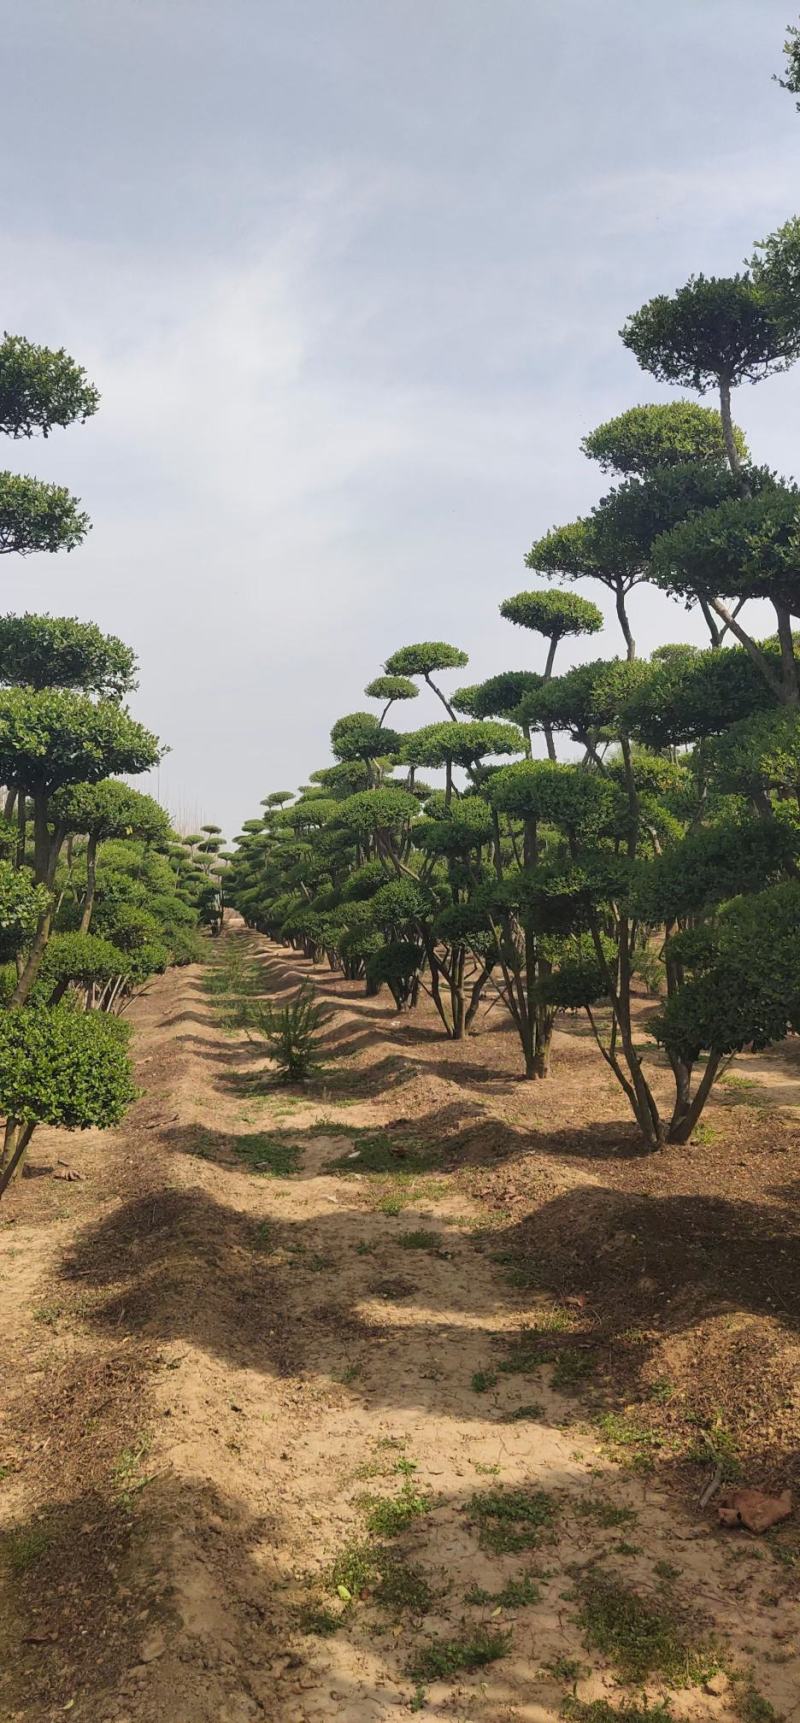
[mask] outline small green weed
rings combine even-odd
[[[680,1578],[681,1572],[680,1568],[667,1560],[659,1560],[654,1565],[654,1574],[666,1584],[670,1584]]]
[[[613,1503],[606,1498],[596,1496],[581,1499],[574,1503],[574,1511],[580,1517],[593,1520],[599,1527],[610,1529],[616,1527],[636,1524],[638,1517],[636,1511]]]
[[[344,1602],[350,1602],[375,1583],[379,1574],[378,1562],[374,1545],[367,1541],[351,1540],[340,1552],[331,1565],[328,1576],[330,1586]]]
[[[441,1235],[431,1230],[423,1229],[416,1229],[398,1235],[395,1242],[403,1248],[409,1250],[436,1251],[441,1247]]]
[[[474,1392],[479,1393],[486,1393],[496,1386],[498,1379],[497,1374],[491,1370],[479,1370],[474,1372],[471,1378],[471,1386]]]
[[[424,1688],[421,1683],[417,1683],[409,1704],[409,1711],[412,1713],[418,1713],[424,1710],[426,1703],[426,1693]]]
[[[150,1450],[152,1439],[149,1434],[143,1433],[135,1443],[121,1451],[112,1469],[113,1484],[120,1504],[127,1509],[131,1509],[134,1496],[152,1482],[152,1476],[145,1473],[141,1468]]]
[[[608,1701],[601,1699],[585,1703],[569,1696],[564,1702],[562,1716],[572,1723],[674,1723],[673,1715],[666,1703],[658,1702],[651,1706],[646,1700],[623,1702],[622,1707],[616,1707]]]
[[[288,1177],[298,1172],[302,1151],[297,1145],[286,1140],[283,1136],[264,1132],[229,1138],[230,1145],[240,1160],[252,1171],[274,1177]]]
[[[374,1601],[381,1607],[397,1615],[407,1613],[418,1616],[426,1614],[433,1604],[433,1592],[422,1570],[416,1565],[406,1560],[395,1551],[382,1549],[376,1552],[376,1558],[380,1571],[380,1578],[374,1592]]]
[[[653,1602],[619,1580],[591,1568],[581,1576],[577,1584],[581,1624],[585,1633],[587,1646],[609,1656],[624,1680],[641,1685],[654,1676],[678,1688],[701,1683],[719,1668],[719,1661],[709,1641],[695,1636],[690,1623],[672,1602]]]
[[[510,1580],[499,1592],[490,1592],[474,1584],[465,1595],[465,1603],[484,1606],[492,1605],[507,1608],[523,1607],[534,1604],[541,1600],[541,1588],[534,1575],[529,1574]]]
[[[428,1512],[431,1505],[431,1499],[415,1488],[410,1478],[406,1478],[398,1495],[393,1498],[366,1498],[363,1504],[366,1510],[366,1523],[370,1532],[379,1537],[394,1537],[399,1535],[412,1521]]]
[[[342,1624],[342,1615],[336,1613],[322,1604],[309,1603],[298,1608],[296,1619],[301,1632],[306,1635],[320,1637],[328,1637],[338,1632]]]
[[[26,1530],[9,1533],[3,1541],[3,1550],[10,1569],[14,1574],[19,1575],[26,1571],[45,1553],[50,1543],[50,1534],[44,1526],[35,1525]]]
[[[505,1374],[531,1374],[538,1370],[542,1365],[553,1361],[554,1355],[552,1348],[543,1348],[538,1342],[535,1335],[529,1331],[522,1331],[511,1344],[507,1355],[498,1363],[498,1369]]]
[[[558,1680],[569,1682],[576,1682],[584,1672],[584,1666],[577,1660],[571,1659],[564,1655],[559,1655],[543,1667]]]
[[[762,1696],[752,1683],[748,1683],[744,1689],[736,1694],[734,1704],[737,1718],[743,1723],[782,1723],[778,1715],[771,1703]]]
[[[346,1175],[355,1173],[381,1175],[391,1174],[408,1179],[410,1175],[431,1169],[435,1164],[435,1156],[415,1139],[407,1138],[392,1139],[383,1133],[366,1135],[359,1141],[357,1131],[353,1131],[355,1146],[342,1155],[331,1160],[325,1167],[326,1172]]]
[[[479,1541],[483,1547],[496,1553],[512,1553],[537,1547],[544,1541],[549,1541],[555,1516],[554,1504],[545,1492],[516,1487],[498,1486],[473,1496],[469,1504],[469,1511],[478,1528]]]
[[[511,1631],[484,1627],[477,1627],[461,1638],[434,1642],[418,1653],[409,1672],[420,1681],[447,1681],[462,1670],[473,1670],[487,1665],[506,1655],[511,1645]]]
[[[552,1388],[567,1393],[576,1391],[594,1370],[594,1361],[590,1355],[572,1348],[565,1348],[560,1350],[556,1358],[552,1378]]]
[[[519,1406],[504,1415],[503,1422],[508,1423],[513,1423],[527,1421],[539,1421],[544,1415],[544,1408],[539,1402],[531,1402]]]

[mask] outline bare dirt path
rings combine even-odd
[[[91,1723],[373,1723],[396,1716],[551,1723],[568,1697],[622,1703],[620,1644],[671,1633],[671,1702],[676,1718],[761,1720],[750,1683],[787,1718],[800,1713],[800,1606],[793,1574],[756,1540],[716,1530],[712,1513],[681,1505],[648,1470],[614,1462],[584,1401],[584,1293],[562,1298],[512,1282],[491,1241],[509,1222],[493,1157],[519,1134],[531,1093],[457,1048],[443,1049],[430,1016],[399,1025],[383,1002],[319,976],[336,1010],[325,1035],[334,1064],[307,1094],[265,1088],[259,1051],[223,1030],[198,970],[164,976],[134,1009],[142,1099],[113,1139],[40,1134],[33,1171],[68,1159],[84,1180],[25,1179],[3,1215],[0,1328],[5,1363],[1,1446],[4,1541],[0,1718],[42,1723],[65,1715]],[[526,1206],[598,1202],[597,1254],[609,1245],[602,1170],[559,1147],[546,1118],[525,1162]],[[596,1087],[592,1113],[600,1134],[620,1113],[588,1044],[573,1036],[562,1043],[578,1081],[555,1096],[562,1136],[580,1119],[584,1070]],[[226,937],[261,951],[266,991],[290,991],[309,965],[234,928]],[[465,1179],[446,1152],[456,1127],[471,1170]],[[619,1626],[631,1587],[651,1614]],[[617,1638],[604,1649],[586,1644],[617,1621]],[[633,1677],[657,1699],[666,1682]],[[703,1645],[714,1634],[727,1675]],[[647,1438],[634,1436],[634,1459],[646,1458]]]

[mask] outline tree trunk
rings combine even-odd
[[[785,606],[773,600],[773,605],[777,617],[784,692],[783,697],[786,706],[796,706],[800,701],[800,692],[798,688],[797,660],[795,660],[791,613]]]
[[[8,1187],[21,1171],[25,1155],[35,1128],[33,1123],[24,1124],[10,1117],[6,1123],[2,1155],[0,1162],[0,1200]]]
[[[553,666],[559,637],[556,635],[551,637],[542,681],[546,683],[552,679]],[[549,761],[556,761],[557,757],[552,728],[548,724],[544,724],[543,729]]]
[[[731,394],[730,379],[722,373],[719,378],[720,406],[720,412],[727,456],[731,471],[738,476],[741,470],[741,459],[737,448],[734,434],[731,407]]]
[[[622,579],[615,581],[615,604],[617,616],[625,642],[628,661],[633,661],[636,656],[636,646],[632,633],[625,603],[625,589]]]
[[[90,835],[88,842],[86,859],[87,879],[86,893],[79,931],[83,933],[88,933],[92,917],[96,890],[96,868],[97,846],[98,841],[96,836]]]

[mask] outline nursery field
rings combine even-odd
[[[758,1723],[795,1714],[800,1683],[800,1535],[791,1517],[762,1535],[718,1524],[728,1490],[750,1486],[775,1497],[798,1488],[800,1065],[789,1044],[736,1062],[715,1088],[693,1140],[650,1154],[580,1017],[558,1020],[549,1082],[523,1082],[512,1022],[491,1012],[464,1041],[443,1041],[432,1005],[398,1016],[388,998],[249,931],[234,916],[202,965],[170,969],[131,1005],[139,1099],[115,1132],[37,1130],[26,1175],[8,1190],[0,1222],[4,1407],[0,1444],[4,1531],[0,1718],[40,1723],[66,1715],[93,1723],[305,1723],[334,1718],[366,1723],[407,1715],[488,1723],[685,1718]],[[262,1044],[230,1026],[229,999],[244,953],[260,994],[286,1000],[309,978],[324,1009],[323,1067],[306,1083],[274,1086]],[[637,1038],[655,1091],[663,1079],[643,988],[636,999]]]

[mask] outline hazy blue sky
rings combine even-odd
[[[622,318],[653,292],[675,288],[691,271],[734,272],[756,241],[798,209],[800,113],[775,83],[790,0],[371,0],[0,0],[5,62],[2,116],[2,324],[74,352],[102,389],[102,410],[89,426],[7,449],[6,464],[71,484],[94,519],[90,540],[72,556],[4,559],[5,605],[92,617],[136,646],[143,671],[134,709],[173,746],[160,785],[171,806],[236,828],[269,789],[293,785],[326,760],[332,719],[366,704],[361,689],[393,648],[419,638],[450,638],[471,653],[465,680],[536,662],[534,639],[499,620],[498,602],[532,582],[522,563],[532,537],[587,508],[605,486],[577,445],[599,419],[660,393],[617,340]],[[735,406],[759,457],[795,471],[800,372],[740,392]],[[634,611],[641,646],[694,634],[693,618],[644,588]],[[434,715],[420,698],[413,721]]]

